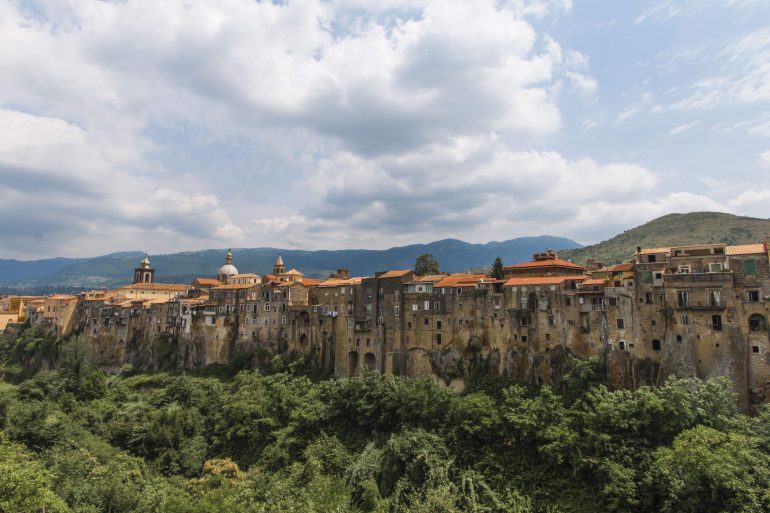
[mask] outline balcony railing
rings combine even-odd
[[[720,300],[721,301],[695,301],[679,302],[676,304],[676,308],[682,310],[721,310],[726,308],[724,302]]]

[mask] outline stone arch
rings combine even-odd
[[[347,363],[347,373],[348,377],[352,377],[356,375],[358,370],[358,363],[359,357],[358,352],[354,351],[350,351],[348,354]]]
[[[759,314],[754,314],[748,317],[748,321],[749,331],[754,332],[767,332],[767,319],[763,315]]]
[[[376,368],[376,358],[374,354],[370,352],[366,352],[364,356],[364,366],[369,370],[375,370]]]

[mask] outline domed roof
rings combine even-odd
[[[234,265],[230,264],[226,264],[219,268],[218,272],[218,276],[231,276],[239,274],[237,269]]]

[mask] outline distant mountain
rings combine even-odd
[[[327,250],[311,251],[268,248],[233,248],[234,263],[241,273],[251,272],[262,274],[271,272],[276,256],[280,254],[289,268],[296,268],[309,277],[324,277],[340,268],[348,268],[353,276],[366,276],[382,270],[412,268],[417,256],[423,253],[432,253],[440,263],[443,271],[457,272],[488,265],[499,255],[507,264],[529,260],[533,253],[549,248],[555,249],[578,248],[579,244],[569,239],[550,236],[518,238],[501,242],[491,242],[484,244],[472,244],[454,239],[447,239],[427,244],[418,244],[381,250]],[[22,274],[12,265],[4,266],[8,261],[0,260],[0,287],[7,290],[22,291],[73,290],[87,288],[111,287],[129,282],[142,254],[138,252],[119,253],[88,259],[75,259],[67,265],[59,266],[44,274],[42,270],[46,267],[41,263],[39,275]],[[199,251],[150,256],[158,282],[188,282],[197,277],[213,277],[224,260],[225,249],[211,249]],[[36,262],[25,262],[30,265]]]
[[[697,212],[685,214],[672,214],[661,217],[597,244],[562,252],[561,256],[583,264],[590,257],[607,265],[632,259],[637,247],[667,247],[677,245],[704,243],[723,243],[732,245],[762,242],[770,235],[770,220],[715,212]]]

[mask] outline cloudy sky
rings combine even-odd
[[[770,218],[770,0],[435,0],[220,1],[188,0],[68,0],[30,1],[0,0],[0,253],[0,257],[88,256],[123,250],[170,252],[211,247],[378,248],[450,237],[479,242],[542,234],[562,235],[589,244],[666,213],[709,209]]]

